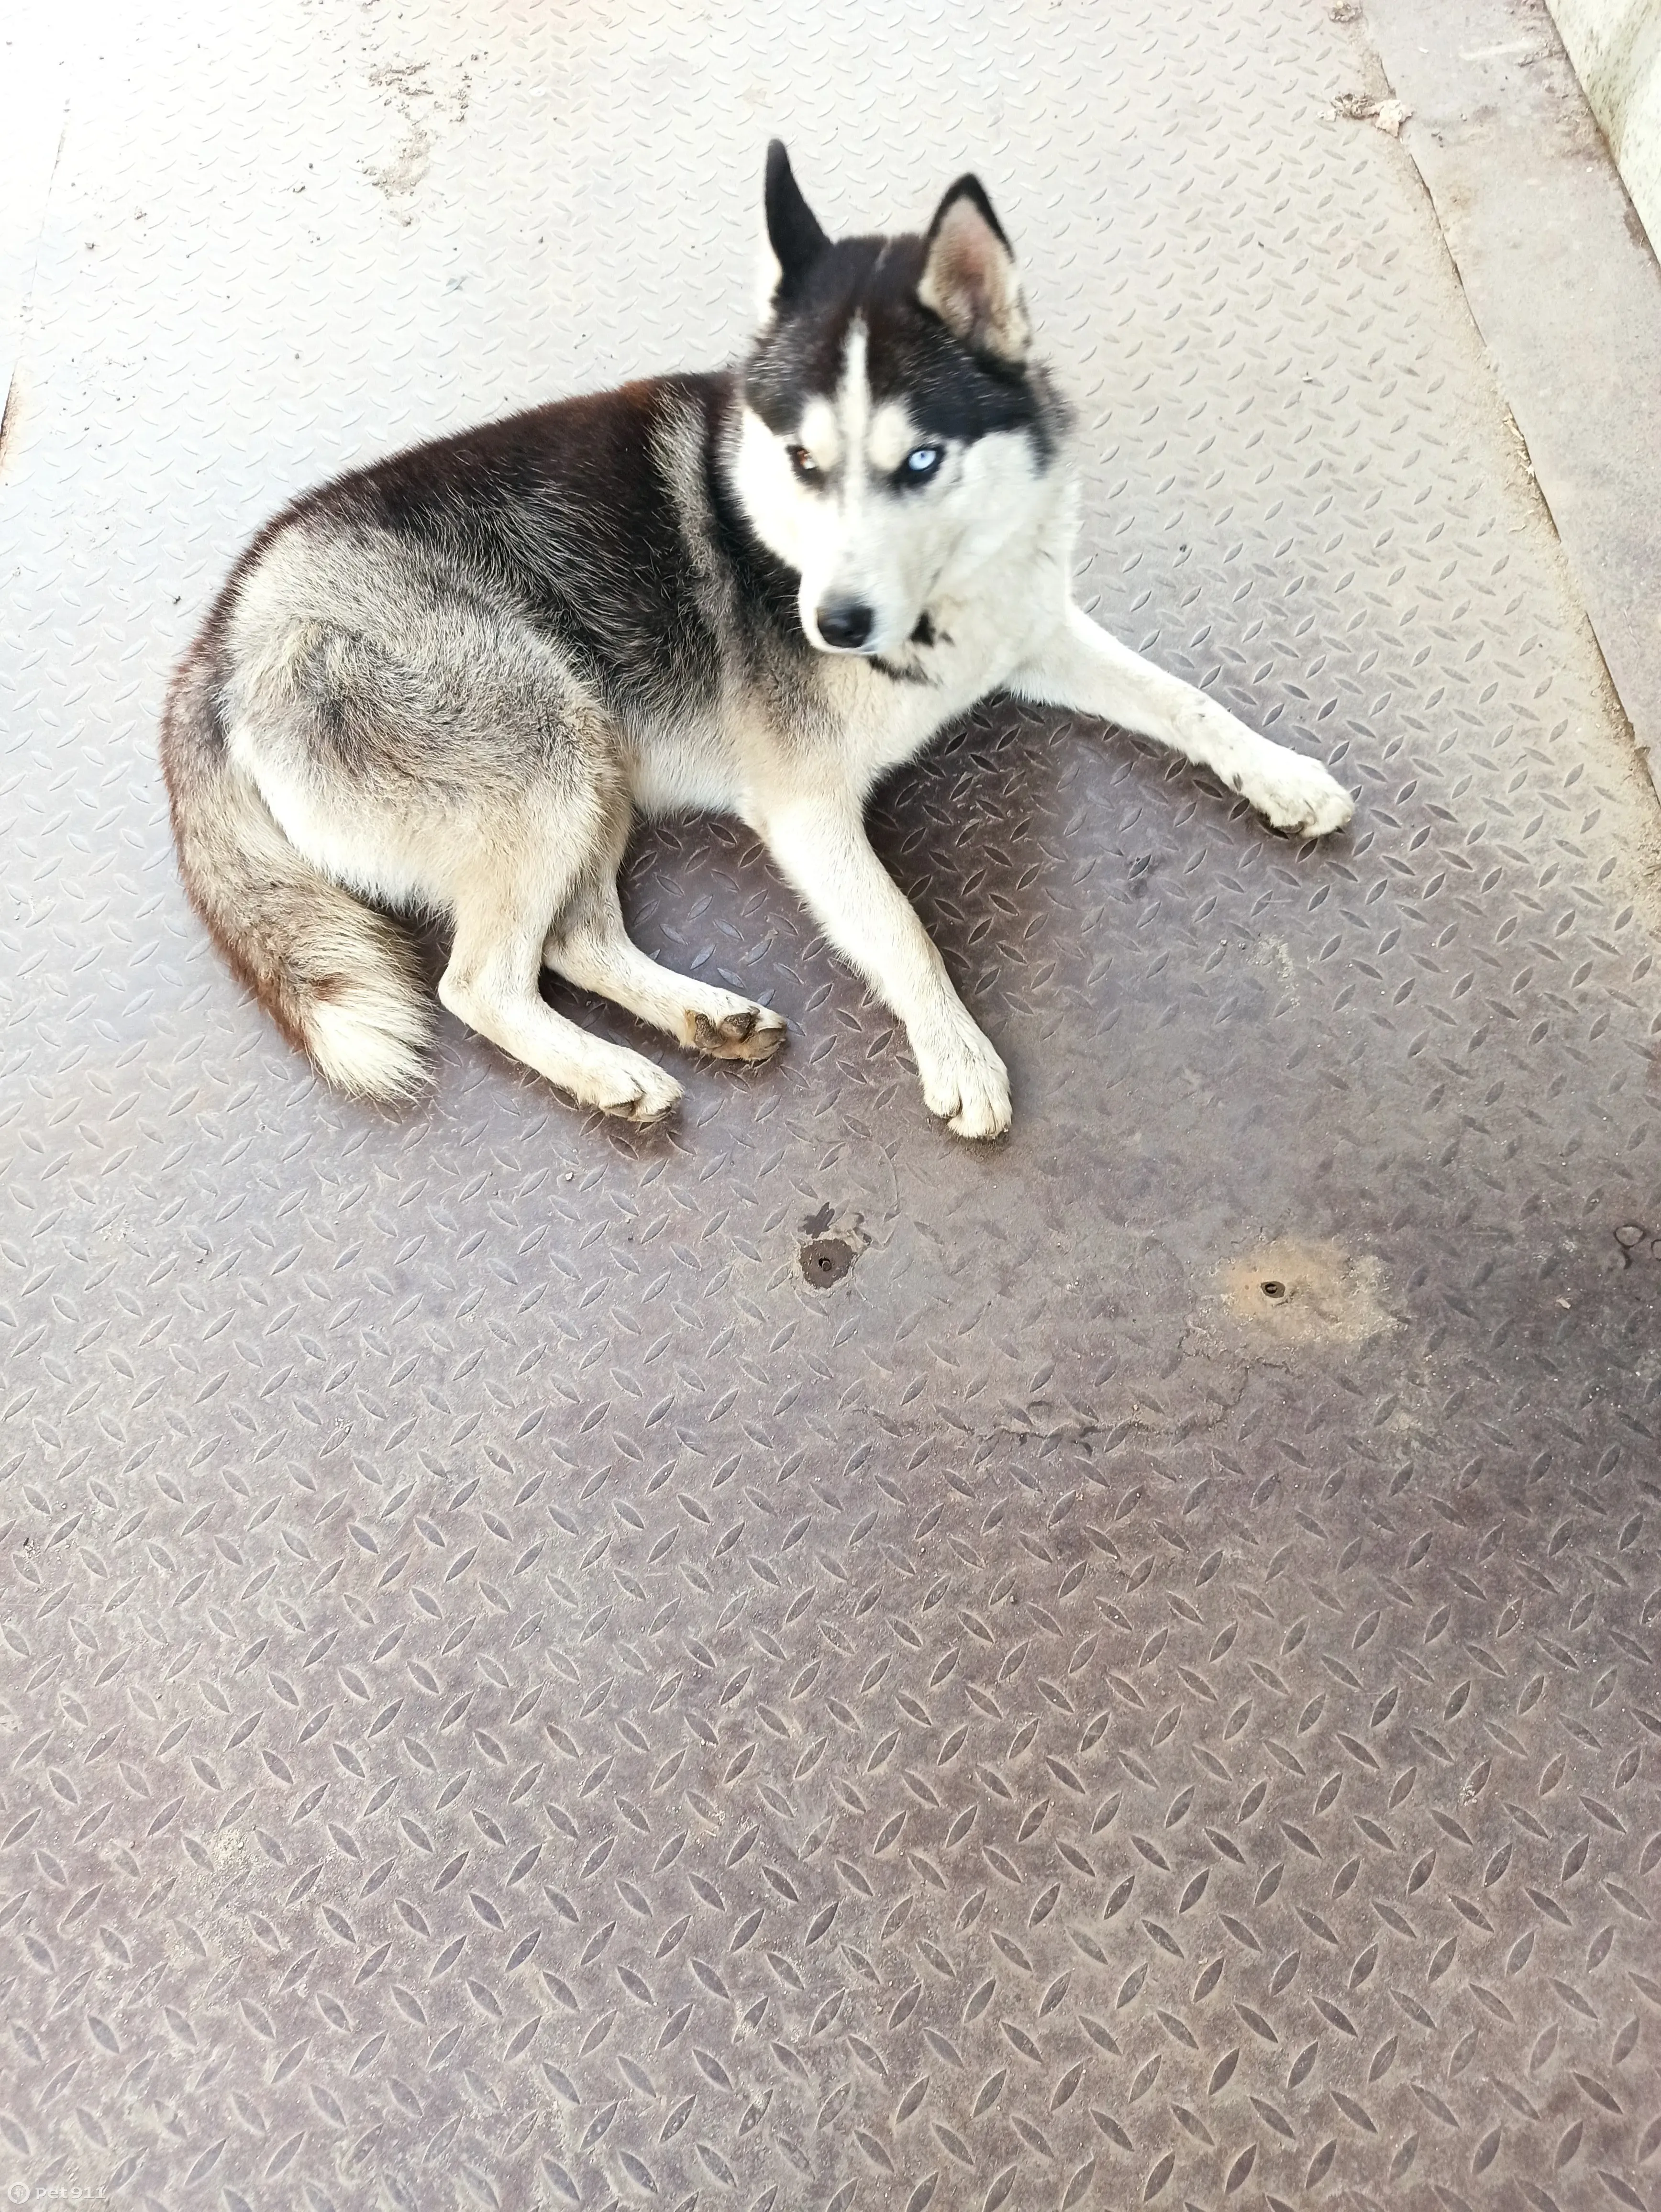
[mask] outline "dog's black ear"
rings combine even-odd
[[[764,200],[768,240],[778,272],[770,292],[792,291],[829,246],[830,241],[806,202],[794,176],[786,149],[776,138],[769,146],[766,165]]]
[[[916,296],[963,343],[1005,364],[1017,367],[1025,361],[1030,342],[1030,325],[1011,248],[989,201],[976,176],[961,176],[946,192],[927,234],[925,263]]]

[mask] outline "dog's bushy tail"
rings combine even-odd
[[[319,873],[284,836],[257,790],[230,758],[215,698],[210,653],[198,646],[175,676],[163,715],[161,750],[182,879],[193,904],[237,975],[329,1082],[347,1093],[395,1104],[407,1101],[423,1087],[432,1023],[430,1004],[406,933]]]

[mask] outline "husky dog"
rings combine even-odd
[[[234,969],[328,1079],[350,1093],[397,1102],[419,1087],[432,1012],[399,913],[442,917],[453,937],[437,997],[454,1015],[582,1103],[647,1125],[676,1106],[681,1087],[654,1061],[584,1032],[539,995],[544,967],[705,1054],[759,1062],[786,1038],[779,1014],[659,966],[627,936],[615,880],[634,815],[721,810],[751,826],[837,948],[905,1025],[928,1108],[964,1139],[995,1139],[1012,1119],[1006,1067],[957,995],[937,950],[867,842],[862,812],[873,786],[991,690],[1114,722],[1204,763],[1281,830],[1312,837],[1342,827],[1353,801],[1321,764],[1273,744],[1101,631],[1071,600],[1078,500],[1065,408],[1030,354],[1030,325],[1008,240],[979,182],[965,175],[946,191],[925,234],[829,240],[776,141],[768,153],[763,320],[743,363],[724,373],[672,376],[551,405],[398,455],[301,497],[267,526],[240,560],[172,684],[161,748],[184,883]]]

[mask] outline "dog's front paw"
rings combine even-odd
[[[1354,799],[1320,763],[1276,746],[1269,749],[1270,758],[1255,764],[1237,785],[1242,794],[1276,829],[1299,837],[1322,836],[1343,828],[1353,817]]]
[[[990,1042],[966,1017],[924,1044],[913,1038],[925,1103],[953,1133],[966,1139],[982,1140],[1001,1137],[1011,1127],[1012,1113],[1007,1072]]]
[[[620,1048],[608,1056],[598,1071],[573,1090],[582,1103],[645,1129],[656,1126],[678,1107],[684,1096],[681,1085],[645,1057]]]

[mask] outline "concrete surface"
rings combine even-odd
[[[1542,0],[1468,0],[1453,10],[1429,0],[1367,0],[1366,21],[1391,87],[1412,112],[1402,138],[1422,173],[1493,366],[1559,532],[1612,679],[1653,772],[1661,772],[1661,270]]]
[[[1631,196],[1652,242],[1661,238],[1661,0],[1548,0],[1558,30]]]

